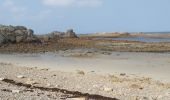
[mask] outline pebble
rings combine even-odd
[[[127,74],[125,73],[121,73],[120,76],[125,76]]]
[[[36,84],[38,83],[32,80],[33,79],[28,79],[26,82],[26,84]]]
[[[59,85],[54,86],[57,88],[61,88],[61,86]]]
[[[48,87],[51,87],[51,84],[49,83],[48,82],[46,86]]]
[[[68,98],[65,100],[88,100],[88,98],[84,97],[79,97],[75,98]]]
[[[45,71],[48,71],[50,69],[46,68],[43,68],[39,70]]]
[[[0,78],[0,81],[2,81],[6,78]]]
[[[168,89],[165,94],[166,96],[170,96],[170,89]]]
[[[18,75],[17,78],[26,78],[22,75]]]
[[[104,87],[104,91],[109,92],[113,91],[113,89],[108,87]]]
[[[12,90],[12,93],[21,93],[21,91],[19,90]]]
[[[158,99],[162,99],[163,97],[164,96],[160,95],[156,98]]]
[[[150,97],[144,97],[140,100],[152,100],[152,98]]]

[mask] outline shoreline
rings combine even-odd
[[[69,72],[74,72],[78,70],[83,70],[81,71],[89,72],[94,71],[95,73],[107,75],[108,74],[119,73],[134,74],[142,76],[151,77],[157,80],[164,82],[170,82],[170,80],[168,76],[170,75],[168,71],[170,67],[167,66],[170,64],[169,56],[170,58],[170,53],[144,53],[124,52],[114,52],[110,53],[106,52],[98,52],[98,54],[95,50],[95,54],[93,51],[87,50],[84,51],[80,49],[76,50],[70,50],[58,52],[53,53],[53,52],[46,53],[22,54],[0,54],[1,58],[0,57],[0,62],[9,63],[11,63],[18,66],[28,66],[33,67],[48,68],[52,70],[59,70]]]

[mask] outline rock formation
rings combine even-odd
[[[70,29],[65,32],[61,32],[55,31],[51,33],[52,37],[65,38],[76,38],[77,37],[75,31],[74,33],[73,29]]]
[[[53,39],[66,38],[77,38],[77,36],[75,32],[74,33],[73,29],[70,29],[65,32],[63,32],[55,31],[45,35],[43,35],[43,40],[46,41],[50,41],[48,40]]]
[[[32,29],[27,29],[26,27],[22,26],[13,26],[9,25],[11,26],[0,25],[0,46],[5,43],[12,43],[27,42],[33,42],[38,40],[38,38],[36,38],[36,36],[32,33],[34,33]]]

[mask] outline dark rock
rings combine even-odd
[[[77,36],[75,32],[74,33],[73,29],[69,29],[69,30],[66,31],[68,32],[62,32],[56,31],[52,32],[47,35],[45,35],[46,40],[48,36],[49,39],[53,39],[64,38],[77,38]]]
[[[27,30],[27,28],[23,26],[16,26],[15,28],[19,30]]]
[[[0,46],[4,44],[5,43],[13,43],[18,42],[16,43],[23,42],[33,42],[38,41],[38,39],[33,33],[35,32],[31,29],[27,29],[26,27],[22,26],[13,26],[9,25],[11,26],[0,25]]]
[[[73,29],[69,29],[69,31],[68,29],[65,35],[65,37],[69,38],[73,38],[77,37],[75,31],[74,33]]]
[[[4,42],[5,44],[6,39],[4,35],[2,34],[0,34],[0,47]]]

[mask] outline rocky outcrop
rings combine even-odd
[[[64,36],[64,37],[69,38],[77,38],[77,36],[73,30],[74,29],[71,29],[67,30],[67,31]]]
[[[0,46],[5,43],[12,43],[27,42],[33,42],[38,40],[38,38],[36,38],[36,36],[32,33],[34,33],[32,29],[27,29],[26,27],[22,26],[13,26],[9,25],[11,26],[0,25]]]
[[[65,32],[61,32],[55,31],[51,33],[52,37],[65,38],[77,38],[76,33],[72,30],[74,29],[70,29]]]

